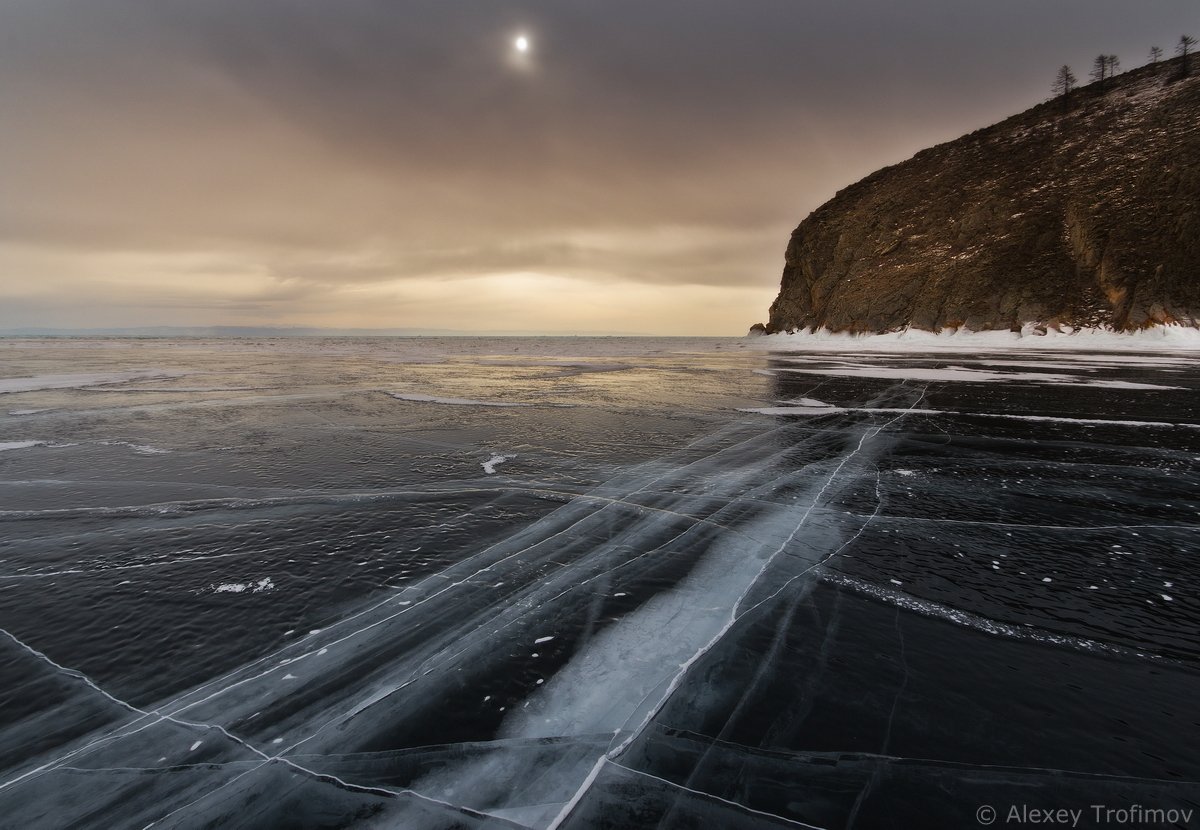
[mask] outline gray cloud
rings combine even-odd
[[[0,7],[0,297],[28,303],[29,279],[52,273],[64,314],[82,296],[110,297],[111,323],[155,323],[156,298],[193,305],[196,324],[219,323],[212,311],[228,307],[273,318],[319,320],[330,290],[346,291],[342,325],[354,317],[351,292],[363,291],[362,326],[378,325],[414,306],[388,307],[377,291],[429,281],[431,296],[454,302],[448,282],[535,272],[596,288],[619,284],[727,287],[732,296],[726,334],[763,315],[749,311],[747,288],[769,303],[789,228],[841,186],[936,141],[947,140],[1045,98],[1054,68],[1068,61],[1082,74],[1093,53],[1116,53],[1135,66],[1152,44],[1168,46],[1195,17],[1192,0],[1166,0],[1136,7],[1122,0],[1015,0],[995,5],[942,0],[828,2],[711,0],[503,2],[499,0],[344,0],[331,4],[274,0],[11,0]],[[535,48],[525,66],[513,61],[508,45],[519,30],[530,33]],[[35,307],[53,310],[55,298],[46,294]]]

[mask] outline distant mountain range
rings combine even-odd
[[[790,236],[780,292],[759,332],[814,330],[885,332],[909,327],[937,331],[946,327],[975,330],[1018,329],[1024,324],[1048,327],[1105,326],[1124,331],[1162,324],[1196,325],[1200,315],[1200,60],[1193,56],[1190,76],[1183,77],[1180,59],[1149,65],[1069,92],[995,125],[929,149],[847,187],[805,219]]]

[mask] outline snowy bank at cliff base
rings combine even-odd
[[[1200,350],[1200,329],[1188,326],[1165,325],[1124,332],[1104,328],[1046,329],[1029,323],[1019,331],[973,331],[962,329],[944,329],[939,332],[916,329],[905,329],[887,333],[857,334],[830,331],[822,328],[812,332],[781,333],[751,337],[754,347],[772,351],[841,351],[924,352],[934,351],[963,352],[1020,350],[1121,351]]]

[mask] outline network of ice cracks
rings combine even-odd
[[[28,654],[76,680],[86,693],[123,712],[112,726],[0,783],[0,796],[8,805],[35,802],[37,787],[78,788],[81,798],[117,799],[147,817],[146,826],[182,826],[222,811],[279,776],[306,776],[351,792],[386,798],[390,817],[432,827],[447,819],[441,813],[533,827],[557,827],[604,769],[622,770],[621,756],[700,656],[717,646],[739,619],[781,591],[796,590],[820,563],[854,540],[843,516],[835,524],[821,518],[840,490],[859,477],[878,475],[873,465],[896,414],[885,420],[861,424],[818,462],[792,467],[785,462],[798,448],[779,443],[777,431],[732,426],[669,457],[630,471],[571,501],[517,534],[278,651],[150,709],[138,708],[109,694],[85,676],[18,641]],[[360,783],[353,771],[373,765],[371,757],[338,753],[379,730],[380,722],[420,716],[419,701],[442,693],[457,672],[486,663],[513,646],[551,644],[558,619],[588,613],[596,594],[621,594],[620,586],[657,566],[665,552],[700,557],[684,579],[597,634],[504,719],[501,736],[489,746],[448,751],[440,768],[402,789]],[[88,774],[125,772],[105,779],[104,793],[95,793]],[[921,397],[915,390],[898,410],[917,407]],[[500,598],[493,589],[499,582],[513,587]]]
[[[42,793],[52,788],[59,803],[122,802],[132,822],[145,827],[195,826],[250,807],[260,792],[326,787],[332,815],[361,799],[365,826],[565,827],[593,786],[649,776],[621,762],[692,668],[753,612],[784,592],[802,592],[823,574],[822,565],[852,545],[878,513],[853,514],[837,507],[840,493],[879,479],[878,459],[888,451],[890,429],[910,414],[930,414],[920,382],[896,387],[864,407],[842,410],[810,398],[752,412],[847,415],[846,429],[819,431],[798,446],[786,423],[767,428],[737,421],[669,456],[628,470],[498,543],[270,654],[152,707],[139,708],[110,694],[87,677],[3,631],[28,657],[76,682],[78,704],[113,711],[108,728],[37,759],[0,784],[0,800],[12,821],[35,812]],[[514,649],[550,647],[565,623],[584,619],[597,630],[559,669],[538,680],[525,700],[504,716],[500,733],[491,742],[429,748],[441,761],[402,788],[379,782],[412,759],[395,750],[363,751],[386,724],[423,717],[423,703],[456,688],[458,674],[503,665],[503,655]],[[686,576],[610,624],[598,626],[598,597],[623,596],[622,585],[637,584],[672,557],[690,559]],[[758,814],[767,824],[801,826],[783,817]],[[655,785],[679,792],[686,788],[657,778]]]

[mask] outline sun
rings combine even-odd
[[[514,46],[517,51],[521,53],[526,53],[529,51],[530,45],[529,39],[524,35],[519,35],[514,42]]]

